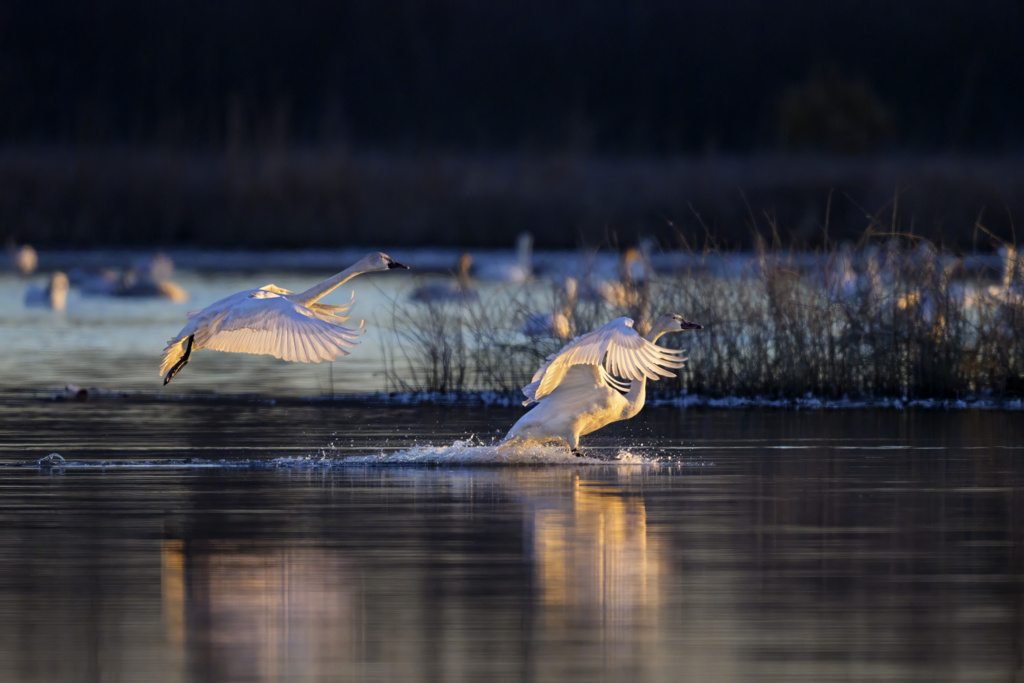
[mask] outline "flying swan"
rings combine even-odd
[[[354,304],[354,294],[348,303],[339,306],[316,303],[336,288],[359,274],[408,267],[379,252],[373,252],[343,271],[299,294],[270,284],[260,288],[235,293],[197,312],[189,313],[189,323],[167,344],[160,370],[165,386],[187,364],[193,351],[205,348],[221,351],[272,355],[289,361],[306,362],[319,362],[350,353],[344,349],[353,347],[362,330],[344,328],[340,324],[350,318],[341,316]]]
[[[613,422],[633,418],[644,405],[647,380],[675,376],[668,370],[682,368],[685,360],[681,351],[658,347],[655,343],[665,333],[704,328],[678,315],[662,314],[644,338],[637,333],[630,318],[620,317],[598,329],[578,337],[546,360],[523,391],[527,398],[522,405],[539,404],[515,423],[502,442],[500,451],[517,442],[563,441],[573,453],[577,452],[580,436],[591,433]]]

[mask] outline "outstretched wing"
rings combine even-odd
[[[611,376],[600,365],[576,365],[568,368],[559,384],[547,394],[537,399],[536,392],[541,382],[536,380],[522,389],[527,398],[522,405],[528,406],[556,392],[560,395],[567,398],[571,395],[581,394],[592,395],[595,389],[602,387],[609,387],[620,392],[628,391],[628,384]]]
[[[255,291],[248,297],[228,309],[223,315],[197,330],[195,340],[198,347],[223,351],[271,355],[288,361],[307,362],[320,362],[349,354],[345,349],[354,346],[363,331],[346,328],[329,321],[340,319],[328,305],[312,311],[269,289]]]
[[[575,339],[556,353],[548,357],[546,362],[535,374],[530,385],[522,389],[528,398],[527,403],[541,400],[561,384],[568,370],[575,365],[591,365],[599,367],[598,380],[608,384],[617,383],[610,375],[630,380],[651,379],[675,376],[667,369],[683,367],[682,351],[661,348],[640,336],[632,327],[634,321],[624,316]]]

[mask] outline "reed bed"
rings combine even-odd
[[[724,273],[703,266],[697,253],[687,268],[624,282],[627,295],[615,304],[579,298],[569,303],[572,334],[581,334],[623,314],[633,318],[641,329],[662,312],[677,312],[706,326],[702,331],[667,336],[659,343],[687,349],[691,360],[678,376],[652,385],[653,394],[667,396],[688,392],[714,397],[732,396],[789,399],[811,396],[833,399],[950,399],[980,397],[1007,398],[1024,396],[1024,304],[1021,259],[1010,249],[1002,272],[968,270],[963,260],[924,241],[894,240],[820,252],[811,260],[765,249],[732,272]],[[525,385],[547,355],[558,350],[566,341],[521,333],[526,316],[566,305],[563,280],[505,287],[467,303],[416,304],[401,299],[394,302],[386,355],[387,378],[393,390],[418,392],[515,391]]]

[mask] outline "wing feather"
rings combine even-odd
[[[684,362],[680,351],[659,347],[640,336],[633,328],[631,319],[622,317],[571,341],[558,352],[549,356],[533,377],[531,383],[523,389],[529,403],[541,400],[562,384],[570,368],[580,365],[597,366],[596,382],[611,386],[622,387],[624,383],[611,376],[626,380],[655,379],[675,376],[670,370],[681,368]]]
[[[345,328],[328,321],[332,314],[321,315],[265,288],[257,295],[238,303],[203,329],[196,331],[196,338],[200,347],[223,351],[272,355],[285,360],[303,362],[320,362],[348,354],[347,348],[354,347],[362,331]]]

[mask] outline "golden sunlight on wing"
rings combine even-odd
[[[238,305],[220,320],[197,333],[196,342],[200,347],[223,351],[273,355],[284,360],[302,362],[320,362],[349,354],[345,349],[354,346],[362,332],[332,324],[308,309],[282,297],[272,295],[266,298],[253,297]]]
[[[552,355],[533,377],[533,381],[523,390],[531,401],[539,401],[553,391],[563,380],[569,368],[576,365],[588,365],[601,366],[612,375],[628,380],[653,379],[675,376],[667,369],[683,367],[683,361],[680,351],[662,348],[644,339],[633,329],[631,319],[622,317],[615,320],[593,331],[575,339],[557,353]]]

